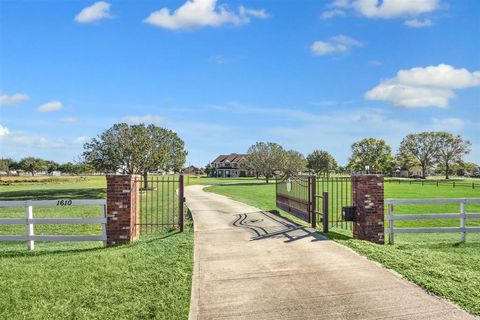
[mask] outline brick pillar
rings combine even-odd
[[[137,221],[140,217],[140,193],[139,188],[140,180],[140,176],[136,175],[107,175],[107,223],[106,227],[107,241],[107,245],[127,243],[136,239],[139,235],[140,228],[137,228]]]
[[[357,212],[357,219],[353,223],[353,235],[355,239],[366,240],[376,243],[383,244],[384,242],[384,184],[383,177],[378,175],[358,175],[356,176],[352,176],[352,190],[353,204],[356,208]]]

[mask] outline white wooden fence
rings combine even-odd
[[[33,250],[35,241],[103,241],[104,247],[106,244],[106,212],[105,208],[106,204],[106,199],[78,200],[64,199],[66,200],[51,200],[29,201],[0,201],[0,207],[25,207],[25,218],[0,218],[0,225],[26,225],[26,235],[0,235],[0,241],[27,241],[28,249]],[[96,205],[100,207],[101,216],[97,218],[33,218],[33,207],[57,207],[84,206],[87,205]],[[34,235],[34,224],[102,224],[102,235]]]
[[[385,233],[389,234],[389,243],[394,244],[394,237],[395,233],[460,233],[461,235],[460,241],[464,242],[466,239],[466,233],[480,232],[480,227],[467,227],[466,224],[467,219],[480,219],[480,213],[467,213],[467,204],[480,203],[480,198],[452,198],[448,199],[386,199],[385,203],[388,207],[388,214],[384,217],[388,222],[388,226],[385,231]],[[451,203],[459,203],[459,214],[452,213],[430,214],[395,214],[394,205],[409,204],[448,204]],[[459,219],[459,227],[425,228],[394,228],[394,222],[401,220],[431,220],[433,219]]]

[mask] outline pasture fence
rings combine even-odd
[[[396,233],[461,233],[460,241],[463,242],[466,240],[466,233],[475,233],[480,232],[480,227],[467,227],[467,219],[480,219],[480,213],[467,213],[467,204],[480,203],[480,198],[449,198],[445,199],[386,199],[385,202],[388,208],[388,214],[384,216],[388,222],[388,226],[385,231],[389,236],[389,243],[394,245],[394,238]],[[452,203],[456,203],[460,205],[460,213],[420,214],[395,214],[395,205],[414,204],[450,204]],[[446,219],[459,219],[460,221],[459,227],[418,228],[395,228],[394,224],[395,221],[418,220],[436,220]]]
[[[25,218],[0,218],[0,225],[25,225],[25,235],[0,235],[0,241],[26,241],[29,249],[34,251],[35,241],[103,241],[104,246],[106,246],[106,221],[106,199],[91,199],[80,200],[65,199],[61,200],[17,201],[0,201],[0,207],[25,207]],[[33,207],[59,207],[82,206],[89,206],[100,206],[100,217],[64,218],[34,218]],[[34,225],[51,225],[59,224],[63,225],[70,224],[102,224],[102,235],[34,235]]]
[[[387,178],[383,181],[386,183],[395,184],[408,184],[412,185],[433,186],[439,187],[443,186],[454,187],[452,188],[461,187],[475,189],[480,188],[480,182],[472,181],[473,182],[465,181],[443,180],[436,180],[414,179],[415,180],[409,179],[397,179]]]

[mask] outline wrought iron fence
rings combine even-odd
[[[329,228],[338,228],[348,230],[352,230],[352,223],[349,221],[344,221],[342,217],[342,208],[346,206],[353,206],[352,195],[352,181],[351,177],[317,177],[316,182],[316,192],[317,196],[315,201],[317,202],[316,208],[322,208],[322,212],[328,211],[328,219],[322,219],[324,220],[328,220],[327,224]],[[324,202],[324,198],[326,198],[326,208]]]
[[[184,220],[184,179],[183,175],[168,175],[164,176],[150,176],[146,179],[142,178],[138,180],[140,193],[140,216],[136,226],[140,229],[140,234],[148,234],[152,232],[162,231],[166,231],[178,228],[183,232]]]

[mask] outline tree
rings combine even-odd
[[[48,174],[51,175],[54,171],[58,170],[58,169],[60,165],[57,163],[53,161],[45,161],[46,166]]]
[[[265,177],[267,184],[272,176],[273,177],[275,171],[281,169],[284,153],[283,148],[279,145],[275,143],[269,142],[258,142],[251,146],[248,150],[246,158],[247,166],[253,169],[256,173]]]
[[[426,177],[426,171],[434,164],[436,159],[438,155],[439,146],[439,142],[438,135],[434,132],[424,132],[417,134],[410,134],[405,137],[402,141],[400,145],[398,154],[402,157],[406,157],[413,156],[417,160],[420,165],[422,169],[422,177]]]
[[[280,169],[284,175],[288,177],[299,173],[305,170],[307,163],[304,156],[300,153],[294,150],[289,150],[283,152],[281,164]]]
[[[92,140],[84,145],[84,149],[83,156],[85,161],[93,165],[98,171],[107,172],[115,172],[121,168],[126,174],[143,174],[146,188],[148,186],[147,178],[148,172],[160,170],[174,170],[179,171],[184,164],[187,153],[184,149],[184,143],[175,132],[164,128],[158,127],[152,124],[147,126],[143,124],[137,125],[129,125],[124,123],[114,125]]]
[[[469,153],[471,144],[468,140],[464,140],[460,135],[454,135],[448,132],[436,132],[438,147],[436,155],[437,160],[441,165],[445,167],[445,178],[449,180],[449,172],[451,163],[459,163],[463,160],[463,156]]]
[[[0,171],[4,171],[8,174],[6,175],[10,175],[10,172],[18,165],[15,161],[10,158],[3,158],[1,159],[0,160]]]
[[[307,160],[308,164],[307,165],[308,169],[313,170],[317,174],[324,174],[329,175],[330,172],[335,170],[338,168],[338,164],[331,154],[326,151],[320,150],[316,150],[307,156]]]
[[[414,167],[420,165],[418,160],[410,153],[398,153],[396,159],[397,166],[401,168],[399,169],[405,170],[409,170]]]
[[[391,147],[382,139],[366,138],[352,144],[351,148],[352,150],[352,154],[349,160],[348,166],[351,170],[358,171],[362,171],[369,167],[369,170],[382,171],[391,171],[394,165],[394,159],[391,153]]]
[[[40,171],[47,170],[47,165],[45,160],[38,158],[31,157],[27,157],[20,160],[19,164],[19,168],[24,171],[31,173],[33,177],[34,176],[36,172]]]

